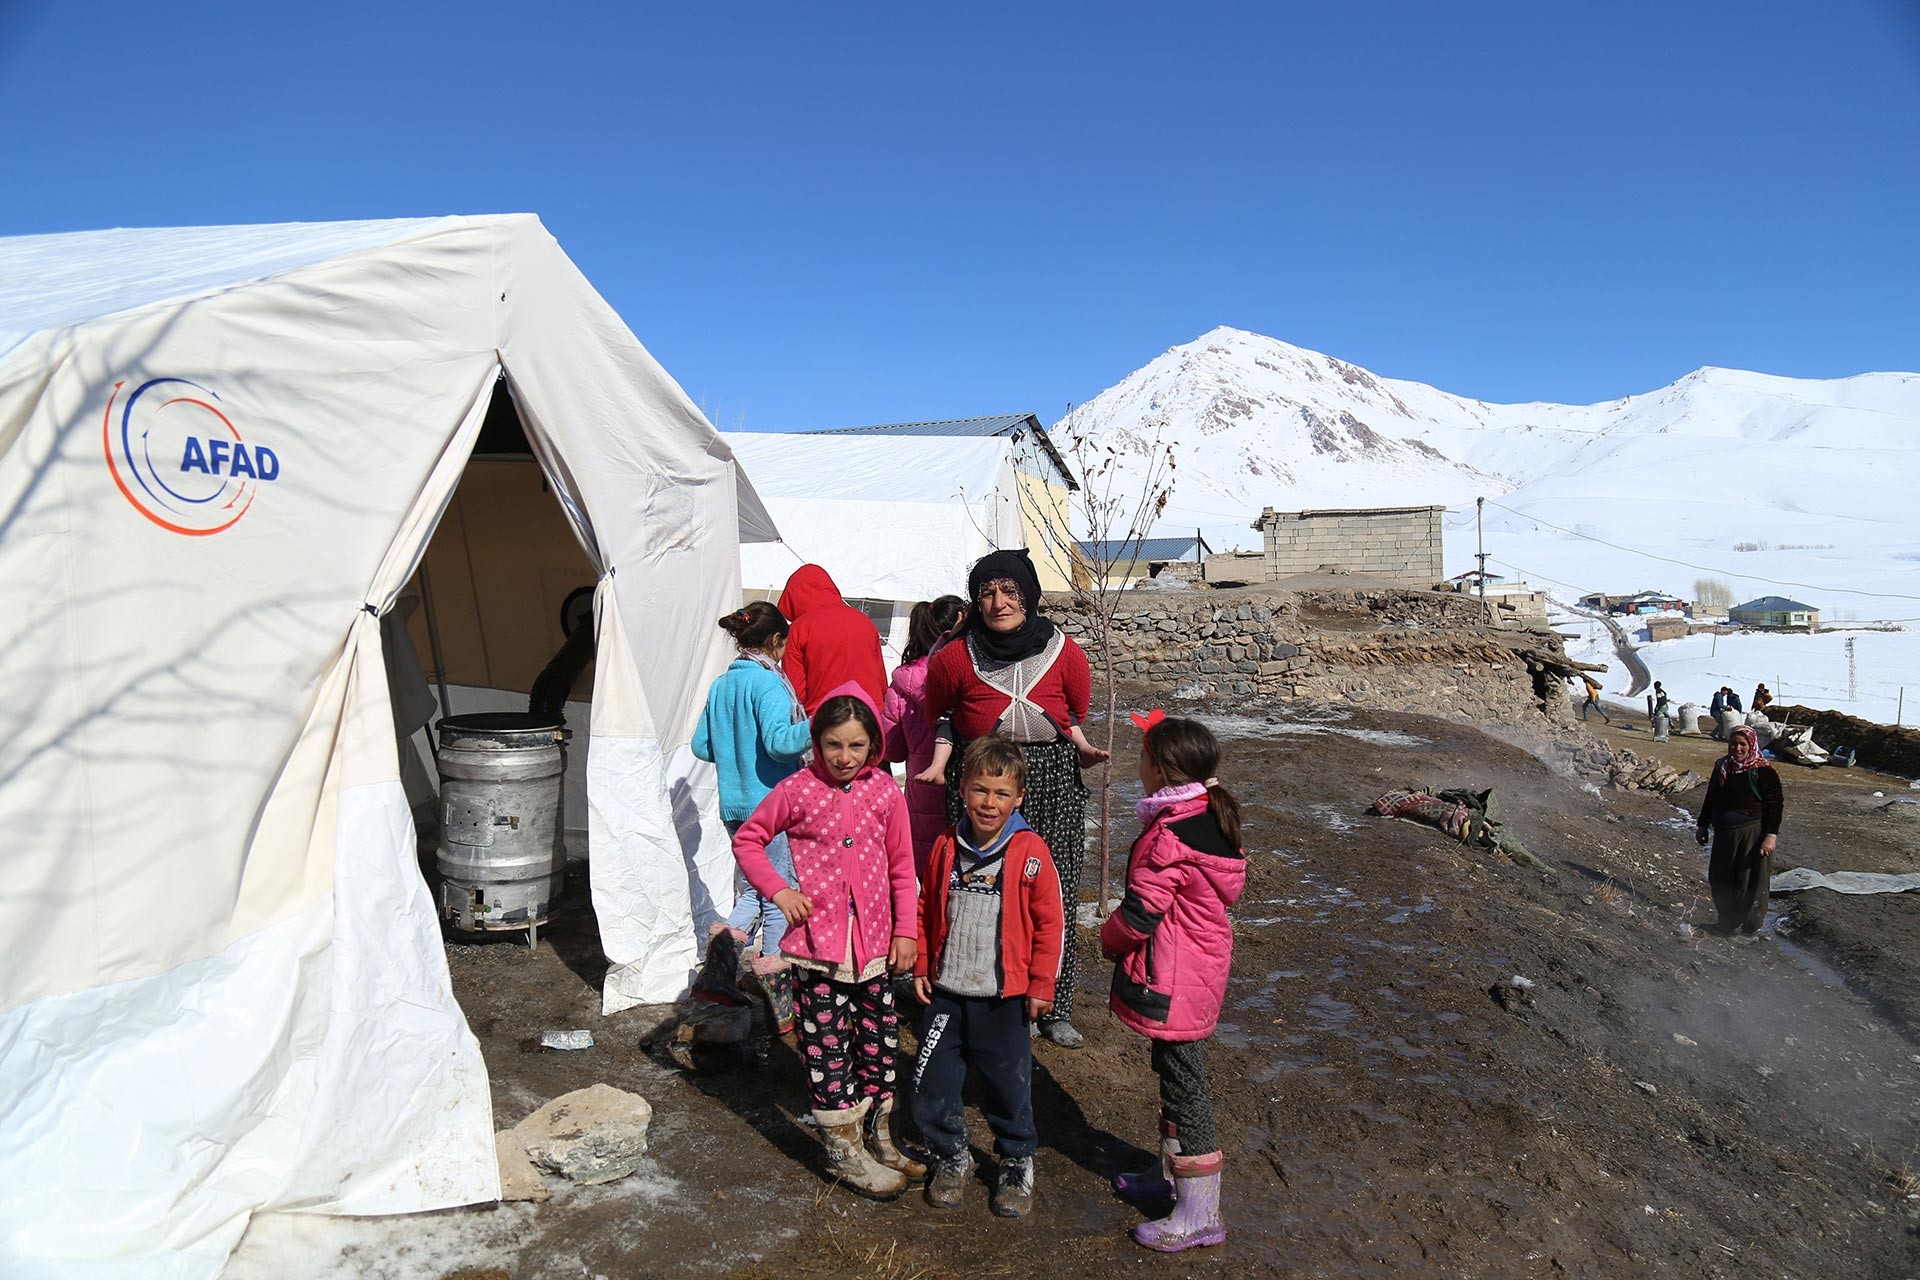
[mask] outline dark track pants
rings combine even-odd
[[[914,1070],[913,1115],[929,1147],[939,1156],[951,1159],[967,1149],[967,1136],[962,1091],[968,1067],[975,1069],[983,1085],[985,1117],[995,1137],[998,1155],[1009,1158],[1031,1157],[1038,1147],[1031,1100],[1032,1049],[1023,997],[965,997],[952,995],[936,988],[922,1020],[920,1052]]]
[[[1729,822],[1725,816],[1715,821],[1708,877],[1722,932],[1755,932],[1763,924],[1770,894],[1770,858],[1760,855],[1760,845],[1764,838],[1762,822],[1757,818],[1741,823]]]

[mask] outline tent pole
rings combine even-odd
[[[446,677],[446,668],[427,567],[423,559],[418,572],[433,669],[432,674],[438,691],[442,718],[452,715]]]

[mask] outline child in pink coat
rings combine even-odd
[[[1218,781],[1219,746],[1211,731],[1195,720],[1168,719],[1158,710],[1134,721],[1145,730],[1138,770],[1147,795],[1138,805],[1142,829],[1129,855],[1125,897],[1100,930],[1101,950],[1116,963],[1110,1004],[1120,1021],[1152,1040],[1152,1067],[1159,1078],[1163,1166],[1156,1173],[1119,1175],[1113,1182],[1120,1195],[1137,1201],[1174,1199],[1169,1217],[1136,1225],[1131,1237],[1146,1247],[1165,1252],[1221,1243],[1226,1235],[1219,1207],[1221,1156],[1201,1050],[1217,1024],[1233,956],[1229,909],[1245,889],[1245,857],[1240,845],[1239,803]]]
[[[862,687],[850,681],[833,690],[812,717],[813,763],[777,783],[734,836],[734,855],[749,883],[778,907],[789,923],[779,947],[796,970],[793,995],[814,1118],[824,1138],[833,1176],[865,1194],[888,1199],[927,1170],[898,1151],[889,1129],[896,1082],[897,1027],[891,977],[913,971],[918,931],[917,892],[905,800],[887,772],[872,766],[881,758],[881,734],[875,706]],[[796,883],[789,884],[768,859],[767,843],[783,832],[788,838]]]
[[[925,696],[928,660],[949,638],[966,616],[966,601],[952,594],[916,604],[910,614],[908,642],[881,705],[886,760],[891,763],[906,762],[908,774],[905,790],[910,818],[916,874],[923,876],[934,843],[947,827],[945,776],[953,745],[950,737],[942,740],[927,717]]]

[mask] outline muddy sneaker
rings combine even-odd
[[[1013,1218],[1024,1217],[1031,1211],[1034,1181],[1032,1158],[1003,1158],[1000,1162],[997,1181],[991,1199],[991,1207],[994,1215]]]
[[[1070,1021],[1063,1018],[1056,1019],[1043,1019],[1039,1024],[1039,1034],[1056,1045],[1066,1049],[1077,1049],[1083,1046],[1085,1042],[1084,1035],[1075,1028]]]
[[[734,1006],[745,1006],[748,1000],[738,984],[740,948],[745,936],[723,927],[710,934],[705,958],[691,985],[690,993],[693,998],[710,1003]]]
[[[970,1152],[963,1151],[958,1156],[936,1159],[926,1190],[926,1201],[935,1208],[949,1209],[956,1207],[963,1198],[966,1186],[972,1175],[974,1167]]]

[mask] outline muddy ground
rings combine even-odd
[[[1920,871],[1920,790],[1907,779],[1863,769],[1813,768],[1779,762],[1787,815],[1776,859],[1776,872],[1803,865],[1826,873],[1845,870],[1902,874]],[[1858,896],[1816,891],[1783,897],[1774,903],[1782,933],[1839,966],[1854,989],[1867,996],[1884,1016],[1911,1036],[1920,1037],[1920,895]],[[1610,744],[1706,775],[1726,745],[1705,736],[1678,737],[1654,744],[1644,719],[1612,706],[1613,725],[1594,724]],[[1697,815],[1702,791],[1675,798]]]
[[[370,1276],[815,1276],[1788,1277],[1890,1280],[1920,1276],[1920,1035],[1896,980],[1920,959],[1920,898],[1785,902],[1793,928],[1746,942],[1705,936],[1704,864],[1687,816],[1655,797],[1597,792],[1470,728],[1411,716],[1258,710],[1215,720],[1233,735],[1222,774],[1247,801],[1251,883],[1237,913],[1235,976],[1209,1060],[1226,1156],[1227,1245],[1168,1259],[1143,1252],[1123,1235],[1139,1216],[1106,1190],[1112,1173],[1148,1162],[1156,1100],[1144,1044],[1105,1013],[1106,965],[1082,964],[1083,1051],[1037,1046],[1038,1210],[1025,1222],[993,1219],[983,1186],[960,1210],[940,1215],[912,1195],[887,1205],[867,1203],[821,1180],[794,1057],[774,1041],[763,1065],[689,1078],[638,1045],[658,1011],[598,1017],[599,954],[582,897],[531,953],[514,943],[450,949],[454,981],[488,1059],[502,1128],[556,1094],[601,1080],[645,1095],[656,1107],[650,1159],[630,1180],[602,1188],[556,1188],[555,1200],[360,1224],[305,1220],[296,1238],[262,1220],[229,1274],[269,1274],[268,1260],[295,1248],[306,1270]],[[1884,816],[1856,787],[1790,776],[1780,866],[1912,870],[1920,818]],[[1412,780],[1497,789],[1509,827],[1557,871],[1548,879],[1417,826],[1362,816],[1375,793]],[[591,1027],[599,1047],[570,1055],[532,1049],[543,1028]]]

